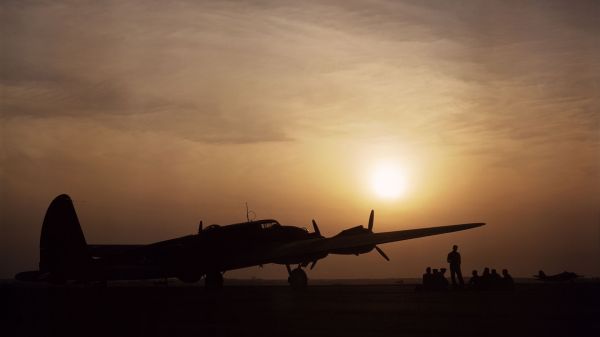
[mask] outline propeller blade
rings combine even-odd
[[[312,222],[314,230],[314,231],[317,235],[321,235],[320,231],[315,220],[313,218]]]
[[[314,260],[311,265],[310,268],[311,271],[316,265],[318,260]]]
[[[388,261],[390,261],[389,257],[384,253],[384,251],[377,246],[375,246],[375,248],[381,256],[387,260]]]
[[[368,227],[369,231],[372,231],[374,220],[374,210],[371,210],[370,216],[369,219]]]

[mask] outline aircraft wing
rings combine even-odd
[[[465,230],[478,227],[485,225],[485,223],[469,223],[455,225],[423,228],[386,232],[374,233],[363,233],[344,235],[340,235],[328,238],[318,238],[299,241],[283,245],[277,248],[274,253],[274,258],[281,258],[323,253],[327,253],[335,250],[356,248],[405,240]]]

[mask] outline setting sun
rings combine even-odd
[[[407,183],[405,173],[400,168],[393,164],[385,163],[377,166],[374,170],[371,177],[371,186],[376,195],[382,198],[389,199],[396,199],[405,195],[407,188]]]

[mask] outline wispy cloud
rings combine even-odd
[[[484,167],[494,177],[501,173],[522,177],[542,177],[563,187],[571,183],[562,177],[574,177],[586,200],[597,200],[598,196],[584,194],[600,183],[600,53],[598,16],[600,3],[596,1],[376,1],[178,1],[38,2],[4,1],[0,4],[2,47],[0,55],[1,193],[28,196],[69,186],[83,186],[92,181],[111,182],[117,175],[125,193],[144,195],[146,188],[160,190],[175,185],[194,201],[209,198],[194,189],[186,190],[190,176],[197,176],[196,184],[211,184],[207,176],[222,178],[209,197],[216,198],[231,180],[230,190],[244,183],[249,170],[253,179],[275,186],[295,181],[298,194],[319,177],[301,178],[319,157],[324,156],[323,162],[343,162],[341,155],[348,147],[388,142],[390,147],[407,147],[425,157],[441,153],[458,158],[466,166]],[[320,147],[326,143],[337,143],[326,155]],[[272,183],[275,174],[285,177]]]

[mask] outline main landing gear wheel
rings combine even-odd
[[[212,273],[207,273],[204,281],[205,283],[205,288],[208,289],[221,289],[223,286],[224,281],[223,276],[220,272],[210,272]]]
[[[288,281],[292,288],[297,290],[301,289],[305,289],[307,286],[308,280],[307,275],[304,270],[302,270],[299,266],[297,269],[291,270],[289,274]]]

